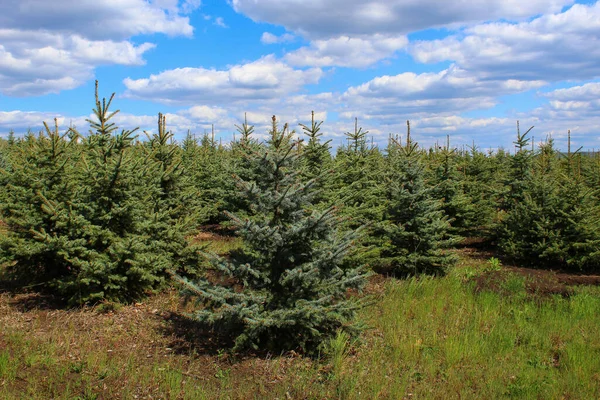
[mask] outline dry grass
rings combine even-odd
[[[169,291],[140,304],[125,306],[115,311],[100,313],[96,307],[69,311],[53,309],[36,294],[11,295],[4,293],[0,297],[0,398],[62,399],[83,398],[113,399],[152,398],[233,398],[243,399],[272,393],[275,386],[285,395],[286,388],[299,370],[310,368],[309,361],[290,355],[273,359],[246,356],[234,361],[207,339],[205,343],[188,341],[182,331],[191,327],[179,314],[184,311],[176,291]]]
[[[218,254],[226,256],[231,250],[234,250],[242,246],[242,242],[241,238],[234,236],[221,234],[209,231],[200,231],[193,239],[196,243],[207,245],[206,250]]]

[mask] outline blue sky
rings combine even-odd
[[[404,135],[406,120],[411,120],[414,137],[425,146],[444,140],[448,133],[455,145],[475,143],[485,148],[511,147],[518,119],[522,126],[536,125],[533,133],[537,141],[550,134],[562,148],[569,128],[577,146],[600,149],[600,4],[592,1],[554,0],[472,0],[468,2],[444,2],[437,0],[58,0],[3,0],[0,4],[0,135],[6,135],[11,129],[20,134],[56,117],[65,129],[70,123],[85,132],[93,103],[94,80],[98,78],[103,97],[116,92],[115,104],[121,111],[117,120],[122,128],[140,127],[150,132],[155,126],[157,112],[166,112],[168,125],[180,140],[188,130],[200,134],[215,126],[217,135],[227,141],[246,113],[259,134],[265,133],[272,114],[294,127],[309,120],[312,109],[324,121],[324,133],[337,146],[352,127],[355,116],[378,144],[385,145],[389,133]]]

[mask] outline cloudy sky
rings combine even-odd
[[[569,128],[577,145],[600,149],[600,1],[546,0],[477,0],[448,2],[439,0],[4,0],[0,1],[0,134],[40,129],[42,121],[58,117],[63,127],[73,124],[84,132],[93,104],[94,79],[98,79],[103,97],[116,92],[115,104],[121,111],[117,121],[124,128],[154,129],[157,112],[167,113],[167,123],[180,139],[189,129],[200,135],[214,125],[218,136],[228,140],[246,112],[249,120],[263,134],[272,114],[293,126],[309,121],[311,109],[324,122],[324,133],[337,147],[356,116],[375,142],[384,145],[390,133],[403,135],[408,118],[418,141],[427,146],[450,135],[454,145],[475,143],[482,147],[510,147],[515,135],[517,119],[525,129],[533,125],[536,142],[550,133],[562,148]]]

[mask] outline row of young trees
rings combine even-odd
[[[183,270],[202,261],[198,251],[187,239],[197,220],[193,208],[188,210],[183,202],[194,193],[186,193],[178,153],[170,142],[172,134],[166,131],[164,118],[159,116],[158,132],[142,144],[136,141],[135,129],[118,131],[111,119],[116,113],[108,111],[113,99],[100,101],[96,94],[95,120],[90,120],[91,132],[86,137],[73,128],[62,134],[55,123],[54,130],[45,124],[45,131],[36,136],[30,135],[14,143],[8,142],[3,155],[2,184],[0,217],[8,230],[0,239],[1,258],[15,279],[43,286],[63,296],[73,305],[107,300],[124,302],[140,298],[148,290],[160,287],[165,281],[169,269]]]
[[[515,153],[452,149],[450,143],[425,150],[412,139],[408,125],[405,140],[391,136],[386,150],[368,145],[366,132],[356,124],[334,156],[329,142],[322,141],[322,123],[313,118],[297,134],[286,125],[281,130],[274,116],[267,142],[254,139],[254,128],[246,122],[238,126],[239,138],[225,147],[206,135],[199,142],[190,133],[181,144],[175,142],[163,116],[159,114],[157,131],[141,141],[135,130],[117,130],[110,107],[113,98],[100,101],[96,87],[96,103],[88,134],[46,126],[42,133],[0,141],[0,218],[7,231],[0,238],[0,256],[10,275],[27,285],[37,285],[60,295],[75,305],[102,301],[132,301],[164,286],[174,277],[199,304],[196,319],[228,330],[236,336],[236,348],[258,347],[314,349],[320,341],[342,326],[350,330],[353,313],[360,304],[346,290],[360,288],[370,270],[396,274],[441,273],[455,261],[447,250],[463,236],[486,237],[508,256],[532,266],[598,270],[600,266],[600,158],[575,152],[559,153],[550,138],[537,149],[531,147],[526,133],[518,132]],[[204,252],[189,238],[206,223],[230,224],[244,240],[244,246],[224,258]]]

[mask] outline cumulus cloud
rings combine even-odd
[[[600,86],[596,83],[591,83],[567,89],[561,89],[544,95],[550,99],[549,104],[553,110],[567,112],[578,112],[580,118],[588,118],[591,114],[600,116]]]
[[[181,3],[180,9],[183,14],[189,14],[200,8],[202,4],[202,0],[185,0]]]
[[[487,23],[466,29],[462,34],[451,36],[440,40],[416,42],[409,50],[417,61],[425,63],[434,63],[444,61],[452,61],[462,68],[483,75],[492,76],[496,79],[534,80],[560,81],[566,79],[591,79],[600,75],[600,65],[597,61],[600,57],[600,2],[592,5],[577,4],[562,13],[541,16],[530,21],[514,24],[503,22]]]
[[[356,37],[342,36],[330,39],[320,40],[313,40],[308,47],[304,47],[289,53],[285,57],[286,61],[293,65],[300,66],[313,66],[322,67],[335,66],[364,68],[390,56],[407,45],[408,39],[404,36],[389,36],[378,34],[362,37]]]
[[[567,88],[557,89],[550,92],[539,94],[543,97],[548,99],[548,103],[542,105],[527,113],[521,112],[520,115],[527,115],[535,119],[536,127],[540,127],[544,135],[551,134],[557,141],[559,145],[565,145],[568,130],[572,131],[573,144],[588,147],[600,147],[600,132],[598,128],[600,124],[600,82],[591,82],[582,85],[578,85]]]
[[[207,104],[220,104],[244,100],[248,101],[254,100],[277,99],[300,90],[304,85],[317,83],[324,73],[319,69],[315,68],[303,70],[293,68],[270,55],[250,63],[235,65],[226,70],[220,70],[200,68],[179,68],[162,72],[143,79],[135,79],[125,78],[124,83],[127,88],[125,96],[133,98],[140,98],[168,104],[194,104],[199,102]]]
[[[44,121],[52,128],[54,124],[54,120],[56,117],[60,128],[67,129],[69,126],[82,125],[86,122],[84,117],[72,118],[59,114],[49,113],[51,112],[23,111],[15,110],[13,111],[0,111],[0,131],[3,133],[7,133],[12,130],[18,133],[24,133],[28,131],[37,132],[43,129],[43,123]]]
[[[267,139],[272,115],[276,114],[281,124],[288,123],[291,131],[294,128],[301,137],[300,123],[310,123],[311,111],[315,110],[315,117],[320,120],[327,120],[328,116],[327,112],[338,99],[331,93],[321,93],[316,95],[308,94],[294,95],[277,99],[271,99],[251,104],[245,102],[231,103],[226,107],[218,106],[198,105],[165,114],[168,129],[174,133],[177,140],[183,140],[188,130],[199,136],[214,128],[218,136],[227,142],[233,138],[236,124],[242,123],[246,114],[249,123],[255,125],[256,138]],[[87,134],[89,125],[85,118],[95,119],[92,115],[82,116],[72,116],[59,113],[15,110],[15,111],[0,111],[0,135],[7,134],[11,129],[21,135],[30,129],[35,133],[43,128],[43,120],[52,125],[56,116],[62,131],[73,125],[80,133]],[[121,128],[126,129],[140,128],[139,134],[144,137],[143,130],[151,134],[156,131],[157,115],[136,115],[120,111],[112,120]],[[328,124],[324,129],[324,133],[330,137],[338,135],[337,125]]]
[[[189,17],[182,15],[200,7],[200,0],[149,0],[71,0],[57,1],[35,0],[5,0],[0,3],[0,72],[0,93],[11,96],[31,96],[57,92],[74,88],[93,77],[95,68],[102,65],[144,65],[143,54],[155,46],[150,43],[136,44],[129,40],[134,35],[159,33],[173,36],[177,35],[192,36],[193,28],[189,22]]]
[[[411,134],[416,141],[421,145],[426,147],[435,145],[445,143],[448,135],[449,137],[451,146],[463,146],[472,145],[473,140],[478,147],[482,146],[486,147],[491,146],[495,148],[500,147],[510,147],[516,133],[515,120],[510,118],[497,117],[483,118],[471,118],[455,115],[447,116],[431,116],[420,118],[411,119]],[[399,132],[400,135],[405,135],[406,129],[405,123],[392,132]]]
[[[72,35],[67,37],[56,33],[42,32],[22,31],[7,29],[0,29],[0,93],[11,96],[32,96],[53,93],[77,87],[93,76],[94,68],[99,65],[119,64],[124,65],[140,65],[144,63],[142,56],[147,51],[154,48],[154,44],[146,43],[137,46],[127,41],[91,41],[80,36]]]
[[[246,15],[255,21],[284,26],[287,30],[301,34],[311,39],[323,39],[347,36],[382,34],[402,34],[429,28],[479,22],[501,18],[511,20],[523,19],[543,13],[560,11],[563,7],[573,4],[574,0],[480,0],[447,2],[440,6],[439,0],[375,0],[367,2],[360,0],[232,0],[231,3],[236,11]]]
[[[180,8],[177,0],[66,0],[57,1],[37,0],[3,0],[0,4],[0,26],[13,29],[43,31],[48,31],[66,34],[75,33],[90,39],[99,40],[122,40],[136,35],[160,33],[174,36],[178,35],[191,36],[194,28],[190,25],[188,16],[181,16],[179,11],[188,13],[200,6],[200,2],[193,0],[185,1]]]
[[[346,114],[359,114],[368,119],[380,120],[384,123],[394,123],[398,116],[411,116],[420,118],[433,114],[444,115],[460,113],[471,110],[490,108],[497,104],[496,96],[516,93],[526,90],[540,87],[546,83],[542,81],[533,81],[529,82],[497,80],[482,80],[469,72],[456,67],[452,67],[437,73],[425,73],[417,74],[410,72],[403,73],[393,76],[380,76],[360,85],[349,88],[342,96],[343,103],[347,106]]]
[[[450,2],[440,8],[438,0],[377,0],[366,2],[358,0],[313,0],[309,2],[298,0],[231,0],[235,10],[248,16],[258,22],[265,22],[285,27],[289,31],[303,36],[311,41],[310,45],[289,53],[286,59],[294,65],[326,67],[331,66],[354,67],[365,68],[393,55],[407,45],[406,34],[425,29],[440,27],[449,27],[454,28],[500,18],[515,21],[522,20],[542,13],[559,12],[566,6],[573,4],[575,0],[536,0],[524,2],[515,0],[478,0],[466,2]],[[263,43],[277,43],[279,38],[265,32],[262,39]]]
[[[287,123],[290,130],[295,130],[298,137],[302,137],[300,123],[309,124],[311,117],[311,112],[315,111],[315,118],[318,120],[328,121],[326,129],[324,126],[324,134],[329,137],[333,136],[335,132],[330,124],[328,111],[333,109],[337,101],[339,101],[338,97],[331,92],[315,94],[304,94],[287,96],[280,99],[270,99],[249,105],[247,104],[241,104],[237,105],[232,113],[240,122],[246,116],[250,124],[255,125],[255,131],[258,138],[266,138],[269,130],[271,126],[272,116],[276,115],[277,119],[282,124]]]
[[[401,98],[409,100],[416,100],[437,98],[442,99],[449,99],[456,98],[458,92],[466,97],[494,96],[512,93],[539,87],[545,84],[544,80],[535,82],[510,80],[489,80],[483,81],[469,72],[456,67],[451,67],[440,72],[434,73],[424,73],[418,74],[411,72],[402,73],[394,76],[384,76],[378,77],[361,85],[348,89],[347,94],[348,99],[356,96],[386,98]]]
[[[559,89],[546,93],[541,94],[545,97],[560,101],[578,101],[582,102],[600,99],[600,82],[592,82],[579,86],[575,86],[568,88]]]
[[[534,109],[508,113],[502,116],[473,118],[462,114],[467,107],[474,109],[484,108],[485,104],[477,105],[477,101],[495,103],[495,97],[469,97],[462,99],[450,99],[410,100],[394,95],[395,88],[400,92],[406,91],[407,98],[418,96],[420,90],[437,85],[436,80],[427,75],[426,83],[416,83],[406,78],[400,87],[394,87],[380,99],[377,94],[376,80],[361,86],[348,91],[359,97],[353,101],[348,101],[349,109],[339,114],[343,119],[359,117],[366,129],[373,125],[379,129],[374,138],[381,145],[385,145],[388,133],[404,135],[406,131],[405,120],[411,119],[411,131],[417,141],[426,146],[443,141],[448,133],[454,145],[470,145],[472,141],[484,148],[492,148],[503,147],[512,151],[512,143],[516,136],[516,121],[520,119],[521,127],[535,126],[530,136],[538,143],[550,135],[555,139],[556,145],[560,148],[566,148],[567,132],[571,130],[573,146],[583,146],[587,148],[600,148],[600,102],[598,98],[600,83],[592,82],[539,94],[549,101]],[[360,95],[366,91],[371,97],[364,98]],[[419,82],[419,74],[414,77]],[[385,80],[378,83],[383,84]]]

